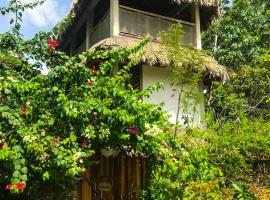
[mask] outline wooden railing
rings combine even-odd
[[[142,38],[148,36],[152,37],[155,40],[159,40],[158,32],[168,30],[170,26],[174,23],[181,23],[182,26],[185,33],[184,35],[183,42],[185,44],[195,44],[195,38],[196,40],[195,31],[195,24],[193,23],[183,21],[151,13],[146,12],[128,7],[120,5],[120,33],[137,37]]]

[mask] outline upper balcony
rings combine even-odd
[[[195,48],[200,48],[200,29],[204,27],[210,21],[204,16],[213,16],[209,14],[207,15],[208,10],[204,10],[197,5],[189,3],[173,4],[169,1],[157,0],[142,0],[138,1],[114,0],[95,0],[85,4],[65,34],[61,48],[72,55],[90,48],[95,44],[104,39],[114,36],[122,35],[137,38],[151,37],[153,41],[159,41],[160,39],[159,32],[168,30],[171,25],[175,23],[181,24],[184,32],[182,44],[194,47]]]
[[[172,24],[177,23],[181,24],[185,34],[184,33],[183,44],[188,45],[194,46],[196,37],[195,30],[195,24],[193,23],[183,21],[147,12],[120,5],[119,12],[119,35],[127,35],[133,37],[139,38],[150,37],[154,40],[160,40],[159,34],[161,31],[165,31],[169,29]],[[90,42],[89,46],[91,46],[105,38],[110,37],[110,15],[109,10],[96,26],[92,30],[89,34],[90,34]],[[77,49],[81,49],[80,47]]]

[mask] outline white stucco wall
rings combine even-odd
[[[143,89],[147,88],[157,82],[163,83],[164,89],[158,91],[151,94],[149,98],[144,98],[144,102],[149,103],[153,103],[157,104],[164,103],[163,109],[167,111],[171,115],[170,120],[172,123],[176,123],[176,119],[178,108],[178,100],[180,89],[175,87],[171,85],[172,82],[170,78],[170,73],[168,69],[155,67],[143,66],[142,69],[142,85]],[[183,119],[184,116],[188,116],[188,120],[190,125],[194,127],[199,127],[203,125],[204,105],[203,100],[195,102],[195,100],[189,97],[186,103],[181,103],[179,119],[180,123],[184,124],[185,119]],[[202,85],[198,83],[198,87],[194,88],[189,85],[184,85],[183,88],[186,91],[183,93],[190,93],[191,89],[193,94],[195,92],[203,92]],[[183,109],[184,105],[186,105],[187,109]],[[176,89],[176,91],[173,90]]]

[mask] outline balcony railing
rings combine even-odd
[[[120,5],[120,33],[123,34],[130,35],[141,38],[148,36],[152,37],[155,41],[160,39],[158,35],[159,32],[168,30],[173,23],[181,23],[182,27],[184,31],[183,44],[188,45],[194,45],[196,37],[195,34],[195,24],[167,17],[161,16],[156,14],[150,13],[135,9]]]

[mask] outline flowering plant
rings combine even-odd
[[[0,199],[10,199],[4,195],[8,192],[19,193],[29,199],[28,193],[38,199],[44,195],[48,195],[45,191],[51,183],[56,186],[50,189],[60,198],[70,191],[66,188],[74,186],[74,180],[82,174],[89,165],[94,163],[94,153],[107,146],[124,151],[131,151],[137,154],[151,154],[155,149],[155,145],[144,145],[157,142],[143,134],[145,130],[145,124],[156,124],[162,126],[167,120],[167,116],[154,105],[145,104],[140,100],[148,92],[135,90],[131,86],[127,87],[132,67],[137,64],[137,59],[126,63],[121,62],[132,55],[137,56],[147,41],[143,41],[135,47],[127,49],[88,52],[84,52],[74,56],[69,56],[57,49],[59,43],[47,38],[53,38],[52,34],[46,34],[40,33],[30,41],[25,41],[18,35],[14,34],[11,41],[10,35],[0,35],[0,65],[5,67],[0,70],[0,166],[4,166],[0,171],[0,191],[4,189],[5,193],[0,193]],[[41,61],[50,71],[47,75],[43,75],[38,67]],[[113,68],[117,64],[121,70],[116,74],[112,75]],[[36,63],[30,62],[30,58],[35,58]],[[89,67],[89,63],[94,63],[97,65]],[[37,191],[40,187],[39,192],[32,193],[33,189]],[[128,144],[130,149],[124,148]],[[151,92],[151,86],[148,91]]]

